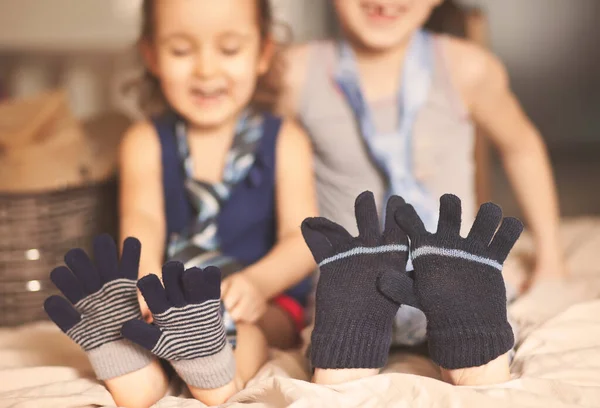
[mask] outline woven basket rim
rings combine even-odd
[[[82,191],[90,190],[109,185],[118,180],[116,175],[107,179],[98,181],[89,182],[81,185],[71,186],[67,186],[58,189],[54,188],[42,189],[33,191],[11,192],[0,191],[0,199],[20,199],[33,198],[41,196],[52,196],[67,193],[84,192]]]

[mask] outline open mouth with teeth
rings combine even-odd
[[[394,21],[403,15],[407,8],[406,6],[399,4],[381,1],[370,1],[366,0],[361,3],[361,8],[369,19],[378,22],[389,22]]]
[[[191,94],[194,99],[198,104],[205,105],[211,105],[220,102],[221,100],[227,93],[226,89],[222,88],[213,88],[211,89],[207,88],[191,88]]]

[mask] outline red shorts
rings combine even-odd
[[[274,304],[278,306],[288,314],[294,323],[295,326],[298,333],[302,331],[305,326],[305,318],[304,309],[300,303],[297,300],[290,296],[284,295],[280,295],[273,299]]]

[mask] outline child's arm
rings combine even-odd
[[[160,276],[163,258],[165,237],[164,202],[162,193],[161,160],[160,144],[153,128],[147,123],[139,123],[131,128],[125,135],[120,148],[120,228],[121,240],[131,236],[138,238],[142,244],[141,258],[139,272],[140,278],[151,273]],[[147,319],[151,318],[150,313],[142,297],[139,296],[143,316]]]
[[[534,238],[537,250],[536,265],[533,279],[562,277],[565,273],[565,269],[559,237],[559,213],[556,190],[548,155],[542,137],[523,111],[510,88],[507,73],[501,62],[494,56],[473,45],[457,41],[450,41],[449,52],[451,68],[474,120],[484,129],[486,134],[498,149],[504,167],[526,220]]]
[[[291,121],[286,121],[282,126],[276,148],[276,175],[277,243],[264,258],[245,269],[239,276],[233,275],[229,280],[241,279],[249,281],[264,299],[270,299],[288,289],[310,274],[317,267],[301,235],[300,226],[305,217],[316,216],[317,210],[312,165],[312,152],[308,138],[301,128]],[[240,290],[233,289],[225,280],[224,285],[224,301],[233,319],[252,322],[261,317],[259,313],[252,313],[251,299]],[[239,293],[234,296],[233,290]],[[247,296],[246,300],[240,297]]]

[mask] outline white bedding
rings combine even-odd
[[[510,315],[519,325],[518,349],[511,368],[513,380],[502,385],[479,387],[454,387],[435,379],[438,370],[427,360],[413,355],[395,355],[391,357],[389,367],[380,375],[337,386],[325,387],[309,383],[300,353],[273,352],[273,359],[262,368],[246,389],[236,395],[224,406],[237,407],[407,407],[540,407],[600,407],[600,293],[600,220],[588,218],[565,222],[562,233],[572,275],[567,283],[549,283],[539,287],[510,306]],[[50,323],[43,322],[14,329],[0,329],[0,407],[114,407],[114,402],[104,387],[96,381],[83,353]],[[174,383],[169,395],[155,405],[160,408],[204,407],[202,403],[181,396],[182,384]],[[517,278],[530,247],[525,237],[516,252],[520,261],[514,261],[513,272]]]

